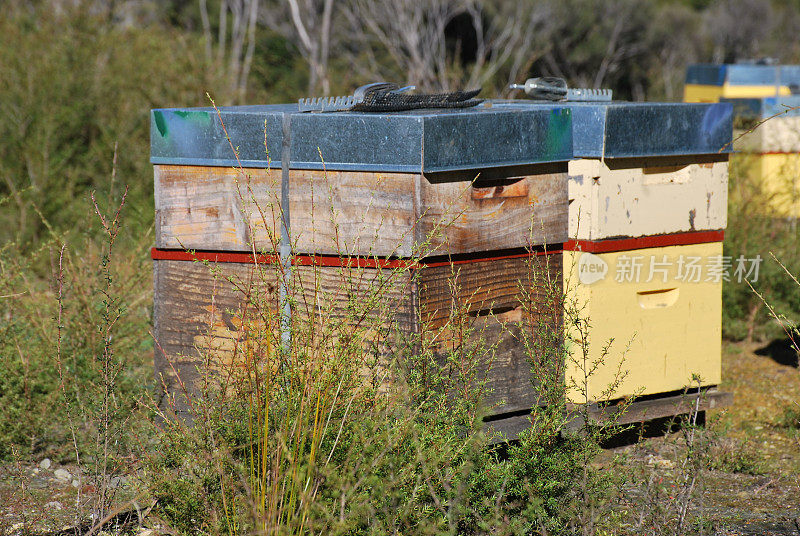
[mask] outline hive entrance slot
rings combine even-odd
[[[665,308],[673,305],[676,303],[679,296],[679,288],[670,288],[666,289],[643,291],[637,292],[637,297],[640,307],[647,309]]]

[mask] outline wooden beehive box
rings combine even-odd
[[[467,312],[484,338],[497,342],[497,352],[484,371],[491,392],[485,403],[498,415],[530,408],[534,402],[529,363],[523,347],[512,340],[515,330],[531,330],[532,314],[522,314],[517,290],[531,267],[561,283],[561,259],[544,263],[547,244],[562,245],[568,238],[567,161],[572,157],[571,114],[564,107],[490,106],[448,111],[433,110],[393,113],[337,113],[299,114],[295,105],[199,109],[169,109],[152,111],[151,140],[156,192],[155,305],[156,371],[168,392],[175,391],[178,376],[190,392],[205,368],[221,367],[236,357],[243,330],[243,310],[254,293],[277,311],[281,284],[275,270],[265,276],[260,263],[274,262],[283,223],[288,224],[291,245],[293,285],[300,290],[295,315],[326,303],[328,319],[346,321],[348,303],[367,299],[375,286],[389,285],[371,314],[400,332],[415,335],[425,326],[443,327],[455,302]],[[417,261],[416,267],[385,279],[411,258]],[[390,337],[381,334],[380,352],[393,353]],[[445,352],[453,339],[445,332],[436,350]],[[550,314],[557,323],[557,311],[541,311]]]
[[[603,392],[615,379],[619,369],[626,373],[611,398],[638,395],[666,397],[680,393],[698,374],[704,387],[717,386],[721,380],[721,281],[684,281],[678,271],[680,259],[699,257],[705,263],[722,253],[723,232],[727,222],[728,155],[731,138],[731,106],[721,104],[613,103],[606,105],[582,105],[574,107],[575,158],[569,164],[570,240],[565,246],[564,265],[565,285],[574,289],[576,299],[583,304],[591,326],[589,330],[589,360],[598,359],[609,341],[614,341],[602,367],[588,380],[590,399],[603,399]],[[566,373],[580,383],[584,373],[573,363]],[[626,263],[637,263],[642,265],[640,274],[622,273]],[[586,272],[591,266],[608,268],[606,276],[599,278]],[[582,353],[579,342],[574,344],[573,355],[580,361]],[[576,402],[583,402],[583,394],[572,391],[569,396]],[[718,402],[710,395],[704,402],[712,406]]]

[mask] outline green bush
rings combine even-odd
[[[800,430],[800,406],[796,404],[784,409],[783,413],[778,420],[778,425],[789,429]]]
[[[19,446],[22,453],[46,453],[75,458],[73,439],[78,440],[80,450],[83,454],[93,440],[103,384],[101,358],[104,346],[105,303],[109,302],[121,316],[113,327],[114,359],[119,365],[119,371],[111,382],[119,412],[118,419],[123,422],[131,416],[151,382],[152,342],[148,332],[151,314],[152,279],[147,252],[150,239],[120,238],[114,257],[109,260],[95,225],[96,217],[80,230],[74,230],[76,241],[64,247],[62,258],[59,242],[46,240],[42,249],[23,252],[13,245],[7,245],[0,260],[0,377],[0,403],[5,409],[0,415],[0,459],[7,458],[13,445]],[[53,272],[49,281],[35,277],[40,266],[48,266]],[[104,267],[108,266],[112,284],[107,288]],[[136,423],[130,423],[130,431],[137,428]],[[73,438],[71,425],[79,434]]]
[[[197,51],[202,49],[197,39],[167,27],[122,27],[109,23],[80,2],[79,7],[59,10],[44,5],[32,10],[6,5],[0,24],[3,40],[0,50],[0,136],[4,140],[0,148],[0,198],[8,196],[8,202],[0,216],[0,243],[13,241],[25,248],[48,237],[45,221],[58,233],[65,232],[87,217],[88,195],[92,190],[120,193],[124,184],[130,185],[128,226],[131,233],[142,232],[152,226],[152,172],[149,162],[149,110],[154,107],[207,104],[206,91],[214,93],[218,82],[208,76]],[[116,145],[117,146],[116,183],[109,185]]]
[[[748,443],[721,437],[717,437],[713,442],[709,458],[709,468],[730,473],[737,473],[753,475],[763,474],[764,470],[764,461],[763,457],[754,446]]]
[[[781,311],[791,321],[797,322],[800,318],[800,297],[795,284],[773,256],[777,257],[791,273],[798,273],[800,269],[800,251],[797,247],[798,233],[796,223],[790,219],[783,219],[772,216],[767,209],[768,198],[753,175],[753,159],[745,155],[735,155],[731,158],[728,215],[728,223],[724,245],[724,254],[733,260],[732,276],[739,254],[749,259],[761,257],[758,280],[752,283],[754,289],[760,293],[774,309]],[[744,281],[740,282],[732,277],[732,281],[723,283],[723,334],[730,339],[766,340],[786,336],[783,327],[772,318],[761,300]]]

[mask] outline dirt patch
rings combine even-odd
[[[687,533],[736,535],[763,534],[800,535],[800,430],[786,425],[785,413],[800,401],[800,372],[791,360],[774,358],[774,352],[765,352],[763,348],[775,349],[776,345],[750,345],[724,344],[722,389],[735,393],[733,406],[708,413],[705,429],[699,430],[693,444],[695,459],[688,456],[686,437],[680,428],[627,445],[607,450],[602,457],[604,464],[622,463],[621,469],[629,472],[629,485],[621,493],[618,507],[622,510],[623,528],[654,534],[669,534],[665,527],[675,522],[676,514],[675,502],[685,500],[689,511]],[[680,494],[688,488],[690,476],[697,479],[691,498],[683,500]],[[645,522],[644,509],[661,510],[661,518],[652,517]],[[686,468],[694,461],[700,460],[695,471]]]

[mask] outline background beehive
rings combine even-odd
[[[785,218],[796,218],[800,213],[800,109],[800,96],[782,96],[753,99],[723,99],[733,105],[735,117],[734,148],[741,153],[741,162],[759,194],[758,206],[760,211],[774,217]]]
[[[792,95],[792,88],[800,85],[800,65],[763,65],[742,63],[740,64],[697,64],[688,66],[684,89],[684,102],[700,102],[713,103],[725,98],[759,98]]]

